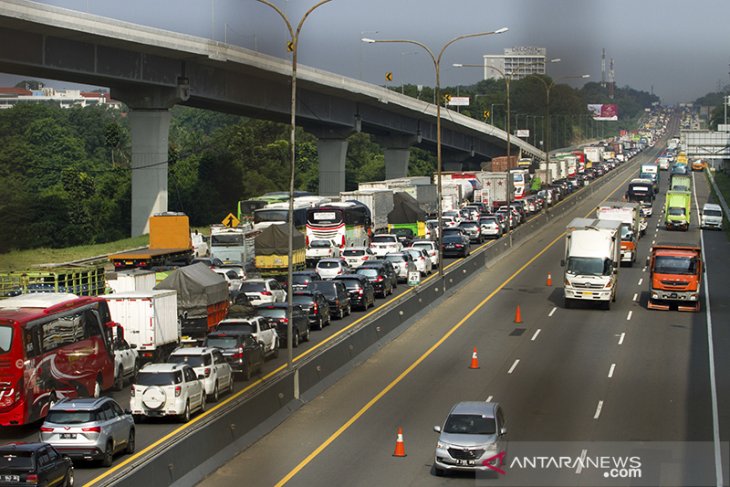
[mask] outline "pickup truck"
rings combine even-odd
[[[316,239],[311,241],[306,249],[305,254],[306,262],[308,266],[314,266],[321,258],[335,258],[340,257],[340,249],[330,240],[320,239]]]
[[[256,316],[248,318],[228,318],[220,322],[217,327],[217,332],[243,333],[252,335],[262,346],[265,356],[278,357],[280,344],[278,334],[275,327],[271,326],[268,320],[260,316]]]

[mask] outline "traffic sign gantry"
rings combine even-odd
[[[222,220],[222,224],[228,227],[232,228],[238,226],[240,223],[239,219],[231,213],[230,213]]]

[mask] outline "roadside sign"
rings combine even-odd
[[[386,81],[392,81],[393,79],[393,73],[391,72],[386,72],[385,77]]]
[[[408,273],[408,285],[411,286],[416,286],[420,284],[420,272],[416,271],[412,271]]]
[[[230,213],[222,220],[222,224],[230,228],[237,227],[240,223],[239,219],[231,213]]]

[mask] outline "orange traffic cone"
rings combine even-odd
[[[405,452],[402,427],[398,427],[397,433],[397,437],[395,449],[393,455],[395,457],[403,457],[407,456]]]
[[[520,306],[518,304],[517,306],[515,316],[514,323],[519,324],[523,323],[522,322]]]
[[[474,347],[472,355],[471,362],[469,368],[472,369],[479,369],[479,366],[477,353],[477,349],[478,348]]]
[[[552,277],[550,273],[548,273],[547,277],[546,286],[552,286]]]

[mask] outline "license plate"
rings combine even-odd
[[[19,482],[20,480],[20,476],[18,475],[6,475],[8,474],[0,476],[0,479],[2,479],[2,481],[9,482]]]
[[[76,439],[77,435],[74,433],[61,433],[60,436],[61,439]]]

